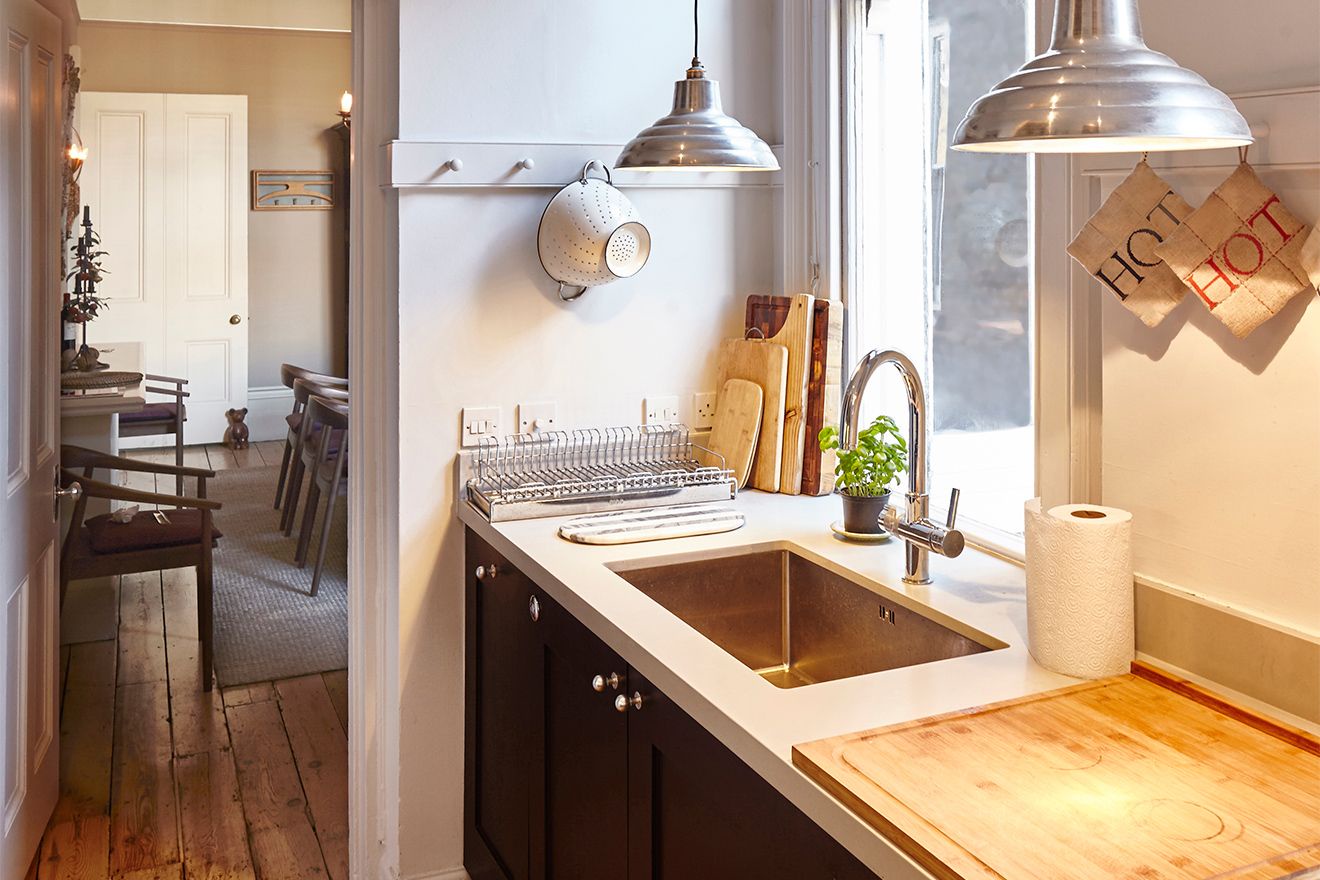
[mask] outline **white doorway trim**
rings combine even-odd
[[[379,146],[397,137],[398,101],[398,0],[352,0],[354,110],[351,129],[349,377],[354,391],[354,416],[350,426],[349,533],[349,779],[350,875],[357,880],[394,880],[399,871],[399,696],[398,509],[399,503],[398,424],[397,192],[382,185]]]

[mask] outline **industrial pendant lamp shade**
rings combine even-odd
[[[697,6],[694,0],[694,57],[684,79],[675,83],[672,111],[640,133],[624,147],[615,164],[615,168],[646,170],[776,171],[780,167],[769,146],[751,130],[722,111],[718,81],[706,78],[704,68],[697,56]]]
[[[1137,0],[1057,0],[1051,46],[974,103],[956,132],[954,148],[967,151],[1011,153],[1079,153],[1169,151],[1243,146],[1253,142],[1249,127],[1229,98],[1196,74],[1146,46],[1142,36]]]

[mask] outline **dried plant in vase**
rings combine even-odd
[[[96,286],[108,272],[102,265],[102,259],[108,254],[100,248],[100,238],[93,229],[89,207],[84,207],[82,226],[85,230],[72,247],[74,265],[65,280],[74,280],[73,292],[66,294],[61,313],[62,321],[82,327],[82,342],[66,367],[79,370],[91,370],[99,367],[98,352],[88,346],[86,340],[87,324],[96,318],[104,308],[108,308],[108,302],[98,294]]]

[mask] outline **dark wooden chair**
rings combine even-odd
[[[295,391],[294,401],[291,413],[286,418],[287,430],[274,504],[275,509],[279,509],[284,500],[286,484],[290,466],[300,433],[303,410],[306,405],[306,396],[300,398],[294,383],[300,379],[325,387],[347,389],[348,379],[316,372],[290,364],[281,364],[281,381],[287,387]]]
[[[311,596],[317,595],[336,505],[347,475],[349,407],[347,403],[313,395],[307,404],[305,415],[316,428],[317,436],[304,445],[303,463],[311,475],[295,557],[299,569],[306,566],[309,546],[321,496],[327,497],[310,591]]]
[[[283,504],[280,527],[286,536],[291,536],[294,528],[304,476],[308,461],[305,451],[307,446],[319,436],[318,425],[307,416],[306,409],[307,403],[313,395],[348,404],[349,391],[344,387],[322,385],[306,378],[297,378],[294,383],[295,400],[301,403],[298,435],[293,441]],[[333,438],[338,439],[339,434],[335,433]]]
[[[187,419],[184,398],[191,396],[183,387],[189,383],[186,379],[150,374],[146,374],[143,378],[149,382],[172,383],[174,388],[153,387],[149,385],[144,389],[148,393],[168,396],[174,399],[164,402],[148,402],[141,411],[119,414],[119,438],[125,438],[174,434],[175,440],[175,455],[176,467],[182,467],[184,442],[183,426]],[[176,494],[183,495],[183,478],[180,474],[176,480]]]
[[[61,447],[61,485],[67,489],[76,483],[81,487],[61,550],[60,599],[62,605],[69,581],[98,577],[194,567],[197,573],[198,636],[201,643],[201,672],[204,690],[211,691],[213,659],[213,550],[221,536],[213,525],[213,512],[221,508],[221,503],[206,498],[206,480],[216,475],[207,469],[172,466],[107,454],[67,444]],[[134,471],[196,479],[196,497],[141,491],[94,479],[96,469]],[[171,507],[168,511],[141,510],[127,523],[116,523],[107,513],[84,521],[89,498]]]

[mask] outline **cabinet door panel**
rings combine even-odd
[[[466,559],[469,570],[467,596],[467,721],[465,862],[473,879],[525,880],[529,877],[531,838],[528,807],[531,790],[531,729],[536,678],[534,625],[529,615],[530,581],[498,557],[488,546],[469,533]],[[488,571],[494,563],[498,575],[479,580],[472,571],[480,564]]]
[[[627,847],[627,714],[616,710],[613,703],[626,681],[626,668],[620,658],[572,616],[543,595],[539,622],[543,734],[541,756],[544,783],[542,805],[533,798],[533,827],[544,830],[543,852],[533,852],[533,862],[544,865],[546,880],[618,880],[626,875]],[[605,684],[599,693],[591,687],[595,675],[607,679],[612,672],[619,676],[619,690]]]
[[[874,876],[748,766],[635,671],[630,671],[629,691],[643,694],[642,708],[629,712],[629,880],[683,880],[694,877],[718,877],[725,880],[847,880]]]

